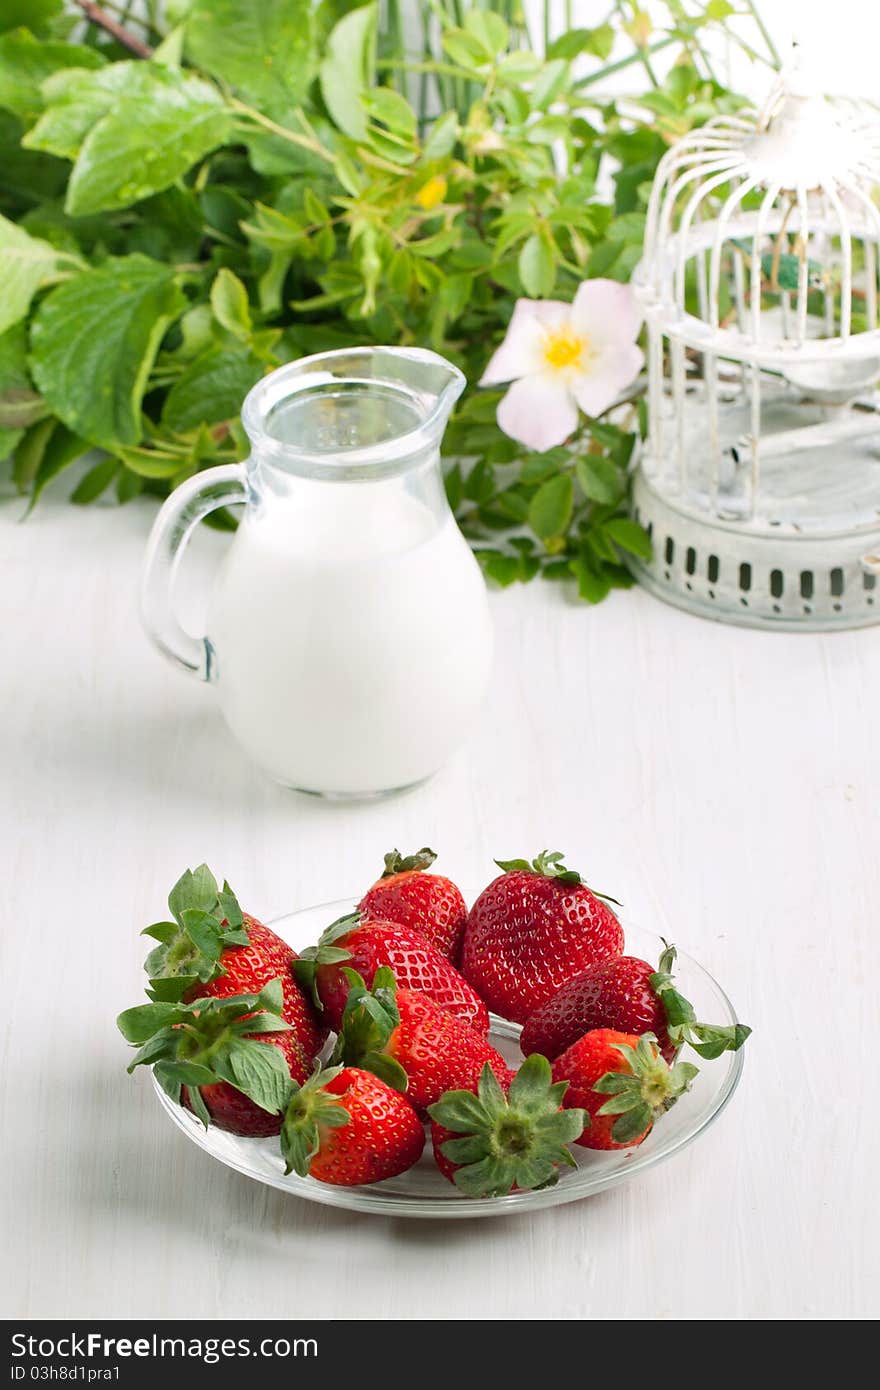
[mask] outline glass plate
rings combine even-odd
[[[700,1135],[725,1107],[739,1080],[744,1062],[742,1049],[707,1063],[692,1055],[701,1069],[690,1091],[672,1107],[638,1148],[603,1152],[572,1146],[578,1168],[564,1170],[556,1187],[493,1198],[472,1199],[464,1196],[435,1169],[429,1140],[421,1161],[401,1176],[377,1184],[355,1187],[334,1186],[292,1174],[286,1177],[276,1138],[250,1139],[212,1128],[206,1130],[191,1114],[173,1102],[154,1081],[161,1105],[190,1140],[222,1163],[251,1178],[296,1196],[329,1205],[385,1215],[419,1218],[468,1218],[523,1213],[580,1199],[624,1181],[672,1156]],[[734,1008],[716,981],[691,956],[679,951],[676,974],[682,993],[694,1003],[698,1017],[719,1025],[736,1022]],[[329,923],[354,907],[350,899],[307,908],[275,920],[270,926],[297,951],[311,945]],[[627,952],[655,963],[663,947],[659,937],[624,921]],[[517,1041],[520,1028],[492,1015],[490,1036],[494,1045],[514,1066],[520,1057]]]

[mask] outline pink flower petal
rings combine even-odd
[[[500,384],[538,371],[543,363],[542,346],[546,330],[567,321],[572,307],[560,301],[539,301],[519,299],[516,303],[504,340],[490,360],[479,384],[485,386]]]
[[[634,342],[641,328],[643,314],[636,298],[629,285],[606,279],[596,279],[583,281],[577,291],[571,307],[572,322],[576,331],[588,337],[595,346],[626,344]]]
[[[575,403],[564,382],[547,374],[536,374],[521,378],[510,387],[497,408],[497,423],[505,433],[535,451],[542,452],[564,442],[577,427],[578,415]]]
[[[644,354],[636,344],[629,344],[621,346],[608,347],[599,353],[592,363],[592,369],[571,380],[570,388],[580,408],[588,415],[597,416],[609,407],[623,390],[636,378],[644,362]]]

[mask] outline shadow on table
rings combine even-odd
[[[508,1239],[513,1225],[525,1238],[533,1221],[571,1220],[564,1208],[477,1221],[415,1220],[344,1211],[294,1197],[240,1175],[193,1147],[159,1115],[151,1089],[111,1075],[81,1078],[64,1087],[74,1120],[67,1134],[57,1136],[66,1153],[63,1174],[57,1170],[52,1188],[60,1205],[68,1212],[72,1203],[85,1209],[89,1224],[116,1226],[122,1232],[144,1228],[168,1244],[170,1255],[193,1242],[228,1257],[236,1248],[260,1259],[262,1270],[292,1272],[291,1258],[309,1237],[309,1267],[317,1278],[324,1272],[331,1278],[353,1233],[361,1243],[361,1258],[370,1259],[370,1238],[388,1255],[389,1241],[402,1252],[447,1258],[461,1248],[470,1247],[477,1236],[484,1251]]]

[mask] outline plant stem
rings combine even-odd
[[[746,0],[746,4],[766,45],[773,64],[777,67],[781,67],[781,57],[769,32],[753,0]]]
[[[652,85],[656,88],[659,84],[650,62],[649,54],[652,50],[634,39],[636,50],[635,56],[637,61],[641,62]],[[616,0],[615,9],[620,18],[622,27],[626,25],[626,13],[624,9],[623,0]]]
[[[106,31],[122,46],[139,58],[147,59],[152,56],[153,49],[141,40],[128,32],[122,25],[92,0],[75,0],[88,20]]]
[[[638,62],[643,61],[646,56],[655,54],[678,41],[675,35],[668,35],[649,46],[646,50],[634,52],[624,58],[602,67],[571,85],[573,90],[583,90],[608,76],[616,73]]]
[[[335,164],[332,154],[324,148],[316,138],[298,134],[278,124],[258,110],[234,98],[230,98],[228,102],[231,109],[272,133],[315,154],[331,165]]]
[[[436,74],[444,74],[459,79],[464,76],[463,70],[451,64],[432,60],[428,61],[413,61],[405,59],[395,59],[388,58],[378,60],[377,65],[378,69],[402,69],[413,73]]]

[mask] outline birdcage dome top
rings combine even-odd
[[[714,349],[764,365],[790,351],[858,356],[880,352],[877,324],[863,322],[859,277],[880,242],[880,114],[868,104],[822,96],[794,70],[777,79],[763,107],[717,117],[681,138],[661,160],[649,200],[643,258],[632,279],[649,313],[663,316],[677,336],[695,350],[708,350],[719,333],[727,338]],[[808,319],[810,293],[833,282],[839,309],[831,332]],[[782,328],[766,303],[768,292],[797,303]],[[727,312],[732,278],[736,277],[739,302],[749,307],[733,319]]]

